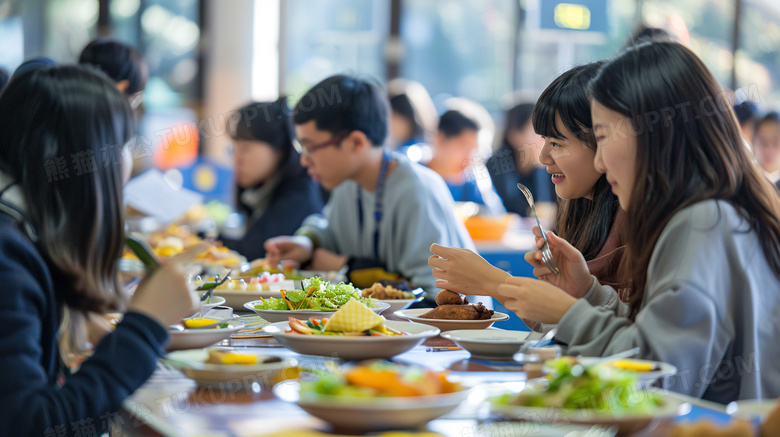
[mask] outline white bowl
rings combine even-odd
[[[635,361],[648,363],[652,363],[657,370],[642,372],[635,372],[635,373],[639,382],[650,382],[668,376],[673,376],[677,374],[678,370],[674,365],[668,363],[657,361],[637,359],[631,358],[630,361]],[[602,357],[578,357],[579,363],[585,366],[593,365],[602,360]],[[541,371],[545,374],[551,373],[552,369],[547,366],[543,366]]]
[[[619,433],[624,434],[634,432],[646,428],[654,419],[669,419],[687,414],[692,410],[692,405],[674,397],[662,397],[664,404],[650,414],[637,414],[618,416],[599,410],[575,409],[569,410],[558,407],[535,407],[508,405],[500,404],[490,401],[490,412],[510,418],[547,423],[563,423],[593,425],[599,425],[617,428]]]
[[[203,348],[214,344],[229,337],[233,333],[244,327],[244,323],[234,320],[225,322],[230,326],[223,328],[189,329],[181,331],[170,330],[170,342],[167,348],[168,351]]]
[[[417,346],[427,339],[440,334],[440,330],[426,325],[407,322],[387,321],[386,326],[410,334],[406,335],[375,337],[369,337],[317,335],[307,335],[292,333],[285,333],[290,329],[287,321],[270,324],[264,327],[263,331],[269,333],[283,345],[293,351],[301,354],[325,356],[347,360],[359,360],[373,358],[389,358],[404,353]]]
[[[530,333],[526,331],[520,331],[502,330],[495,328],[490,328],[482,330],[458,330],[448,331],[440,335],[443,337],[452,340],[461,347],[471,353],[471,357],[476,359],[499,360],[511,360],[514,355],[527,340],[527,338]]]
[[[491,319],[477,320],[458,320],[436,319],[421,318],[419,316],[431,310],[430,308],[417,308],[415,309],[408,309],[394,312],[394,316],[404,319],[419,323],[427,324],[438,328],[442,331],[477,329],[485,329],[493,325],[493,323],[510,319],[507,314],[495,311]]]
[[[200,313],[205,314],[212,309],[217,306],[221,306],[225,305],[226,301],[224,297],[217,296],[213,294],[210,300],[210,303],[201,302]]]
[[[274,386],[274,393],[281,399],[295,403],[306,412],[339,428],[355,431],[368,431],[417,427],[446,414],[453,410],[468,397],[470,390],[466,389],[453,393],[429,396],[384,398],[351,397],[320,395],[309,393],[299,394],[300,386],[297,381],[287,381]]]
[[[164,356],[163,360],[170,365],[180,370],[189,378],[193,379],[200,385],[212,385],[222,383],[228,383],[232,386],[248,386],[255,382],[260,383],[266,390],[273,387],[275,379],[280,371],[291,366],[290,360],[283,359],[278,362],[263,364],[234,364],[230,365],[205,363],[208,356],[208,349],[192,349],[170,352]],[[268,356],[263,350],[241,349],[239,353],[247,355]]]
[[[255,306],[263,302],[259,300],[244,303],[244,308],[253,311],[262,318],[270,322],[280,322],[287,321],[289,316],[300,319],[307,319],[312,317],[317,318],[329,318],[337,311],[303,310],[268,310],[256,309]],[[390,305],[382,302],[375,302],[376,307],[369,308],[376,313],[379,314],[388,309]]]
[[[423,300],[423,296],[420,296],[413,299],[388,299],[378,300],[381,302],[387,303],[390,307],[385,311],[392,312],[402,310],[408,308],[412,304]]]
[[[239,310],[243,311],[245,308],[244,304],[251,300],[257,301],[261,297],[265,299],[270,298],[281,298],[281,292],[277,290],[277,291],[242,290],[238,289],[214,289],[214,296],[218,296],[225,299],[225,306],[229,306],[235,310]]]
[[[761,423],[765,420],[767,415],[778,405],[779,399],[766,399],[764,400],[742,400],[729,403],[726,408],[727,414],[739,418],[750,420],[758,419]]]

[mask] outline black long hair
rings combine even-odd
[[[109,38],[98,38],[89,43],[83,50],[79,57],[79,64],[96,66],[115,82],[127,80],[129,85],[124,92],[128,97],[144,90],[148,77],[148,67],[141,53],[135,48]]]
[[[672,42],[653,42],[641,44],[626,50],[605,65],[590,84],[593,99],[609,109],[626,116],[628,128],[636,134],[637,149],[635,183],[627,209],[626,232],[628,273],[632,279],[631,316],[635,317],[643,298],[650,260],[659,237],[671,218],[682,209],[704,200],[717,199],[730,202],[758,236],[765,257],[776,276],[780,279],[780,200],[773,186],[753,162],[743,142],[737,119],[721,87],[702,61],[685,46]]]
[[[84,341],[83,323],[87,311],[104,312],[122,309],[125,303],[118,281],[116,263],[123,251],[124,230],[121,165],[122,149],[134,134],[133,115],[126,100],[103,74],[91,68],[79,66],[37,68],[14,78],[0,94],[0,119],[4,123],[0,133],[0,169],[21,187],[25,204],[25,219],[36,231],[40,250],[52,267],[52,275],[59,279],[54,291],[69,311],[71,323],[66,327],[75,348]]]
[[[300,163],[300,156],[293,144],[292,110],[288,107],[286,97],[282,97],[272,102],[253,102],[237,110],[238,114],[237,123],[231,128],[230,135],[234,140],[261,141],[266,143],[279,153],[280,158],[279,165],[275,174],[279,176],[280,181],[278,189],[291,179],[302,178],[309,178],[307,173]],[[240,201],[241,195],[246,189],[257,187],[241,187],[236,185],[235,189],[237,206],[245,213],[251,216],[253,212]]]
[[[590,107],[590,98],[587,87],[589,82],[597,73],[603,62],[599,61],[575,67],[560,75],[546,88],[537,101],[532,114],[532,123],[537,134],[547,137],[562,139],[563,135],[556,125],[556,114],[560,117],[563,125],[590,149],[596,151],[596,142],[593,134]],[[556,229],[560,236],[568,241],[583,254],[586,260],[591,260],[597,256],[606,242],[619,209],[618,198],[612,192],[604,174],[597,181],[592,190],[592,200],[587,198],[569,199],[559,199]]]

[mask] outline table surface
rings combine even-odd
[[[234,384],[206,387],[199,387],[177,370],[161,362],[157,370],[147,383],[125,402],[123,414],[118,422],[118,435],[157,436],[221,436],[300,435],[293,432],[317,431],[339,435],[350,435],[340,430],[334,430],[330,425],[305,413],[295,405],[278,399],[270,389],[271,384],[253,384],[245,386]],[[420,430],[448,436],[472,436],[477,437],[526,435],[543,436],[563,436],[572,431],[589,429],[580,425],[538,423],[501,420],[490,414],[485,398],[507,390],[519,390],[524,386],[526,377],[520,364],[513,362],[490,362],[470,359],[469,353],[463,350],[432,351],[431,347],[455,345],[448,340],[437,337],[406,353],[395,357],[392,361],[419,365],[436,370],[447,370],[465,384],[474,387],[474,391],[460,407],[446,416],[430,422]],[[299,355],[282,347],[273,338],[228,339],[217,345],[238,348],[262,348],[264,354],[294,359],[304,367],[324,368],[329,358]],[[706,404],[699,404],[688,417],[705,417],[716,420],[727,420],[727,416],[709,409]],[[637,435],[650,437],[665,435],[670,425],[666,422],[658,421]]]

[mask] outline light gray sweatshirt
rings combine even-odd
[[[397,273],[410,281],[413,288],[420,287],[426,290],[431,298],[438,292],[428,259],[431,254],[429,249],[432,243],[475,250],[474,244],[461,221],[455,215],[453,198],[443,179],[431,169],[415,163],[398,154],[393,154],[398,164],[386,181],[383,198],[383,214],[379,230],[379,256],[387,271]],[[373,237],[375,226],[375,192],[369,192],[352,181],[345,181],[333,190],[322,215],[309,216],[297,232],[312,233],[317,239],[321,247],[342,255],[369,258],[374,258]],[[359,226],[357,202],[358,189],[362,197],[363,213],[363,228]]]
[[[757,234],[750,230],[747,223],[729,202],[709,200],[697,203],[677,213],[665,227],[653,251],[648,270],[645,292],[638,315],[633,323],[627,317],[629,307],[620,301],[614,289],[595,282],[584,298],[577,301],[561,318],[556,339],[569,345],[570,355],[603,356],[636,347],[641,347],[641,358],[668,362],[676,366],[680,373],[666,384],[671,390],[721,403],[742,399],[777,398],[780,394],[780,282],[764,257]]]

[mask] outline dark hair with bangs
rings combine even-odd
[[[300,178],[308,178],[306,171],[300,164],[300,156],[293,144],[292,110],[288,107],[287,98],[283,96],[272,102],[253,102],[237,110],[236,125],[230,127],[229,133],[232,139],[238,140],[267,143],[271,148],[279,154],[280,160],[274,174],[278,176],[280,182],[274,192],[274,196],[282,194],[288,182],[293,179]],[[245,190],[257,187],[240,187],[236,182],[235,191],[235,201],[238,208],[248,215],[252,216],[252,210],[241,201],[241,196]]]
[[[532,121],[536,134],[557,139],[565,139],[556,122],[556,116],[560,118],[563,125],[590,149],[595,151],[596,143],[592,130],[592,124],[588,84],[605,62],[599,61],[575,67],[560,75],[543,91],[534,108],[532,115]],[[604,174],[597,181],[592,190],[592,200],[587,198],[569,199],[559,199],[556,229],[559,235],[568,241],[583,254],[586,260],[592,260],[598,255],[606,242],[619,208],[618,198],[612,192]]]

